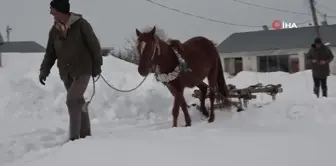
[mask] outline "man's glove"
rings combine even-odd
[[[102,72],[101,67],[96,67],[98,68],[94,68],[92,72],[92,76],[95,77],[99,76],[101,73]]]
[[[39,79],[40,83],[43,85],[45,85],[45,83],[47,76],[45,74],[41,73],[40,72]]]

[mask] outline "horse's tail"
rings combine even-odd
[[[229,95],[229,93],[225,78],[224,77],[223,69],[220,59],[219,59],[217,63],[218,63],[218,74],[217,78],[218,90],[226,99]]]
[[[230,100],[229,99],[229,92],[224,75],[223,68],[221,63],[220,58],[217,59],[219,59],[217,63],[218,63],[218,69],[217,82],[218,92],[222,94],[223,96],[222,98],[221,96],[219,101],[223,106],[223,108],[230,108],[232,104]]]

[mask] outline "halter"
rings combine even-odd
[[[158,55],[159,57],[161,52],[159,43],[157,38],[155,35],[154,40],[154,45],[153,56],[152,54],[151,60],[154,60],[156,53],[157,49],[158,51]]]
[[[151,60],[153,63],[151,68],[153,69],[151,70],[155,72],[153,73],[157,75],[159,72],[159,65],[158,65],[153,62],[155,57],[156,55],[159,56],[161,55],[161,51],[159,43],[157,36],[154,36],[154,48],[153,53],[151,57]]]
[[[160,52],[160,47],[156,36],[155,35],[154,44],[154,48],[153,53],[150,59],[152,62],[154,59],[157,52],[158,56],[160,55],[161,51]],[[140,55],[142,55],[144,51],[144,50],[146,47],[147,43],[143,41],[140,43]],[[157,51],[158,49],[158,53]],[[152,67],[153,69],[153,66]]]

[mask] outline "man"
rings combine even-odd
[[[322,93],[323,97],[327,97],[328,93],[327,86],[327,78],[330,74],[330,69],[329,64],[334,58],[334,56],[330,49],[325,45],[323,44],[321,39],[319,38],[315,38],[314,43],[309,50],[307,58],[311,60],[312,66],[312,74],[314,82],[314,92],[318,98],[320,93],[320,88],[322,88]]]
[[[50,14],[53,15],[55,22],[49,32],[49,36],[45,55],[40,67],[40,72],[39,79],[42,85],[45,85],[45,81],[49,74],[56,60],[60,77],[63,82],[67,92],[66,104],[68,109],[70,122],[69,124],[70,136],[70,140],[74,140],[91,135],[91,131],[89,115],[86,108],[84,108],[85,100],[83,96],[91,77],[95,77],[101,74],[102,58],[100,44],[91,26],[81,15],[70,12],[70,7],[69,0],[53,0],[50,4]]]

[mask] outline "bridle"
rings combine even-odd
[[[151,68],[153,69],[151,70],[155,72],[153,73],[158,73],[159,71],[159,66],[157,63],[156,65],[154,60],[156,56],[160,56],[161,54],[161,49],[159,44],[159,40],[158,40],[157,36],[154,36],[154,47],[153,54],[151,58],[152,64]]]

